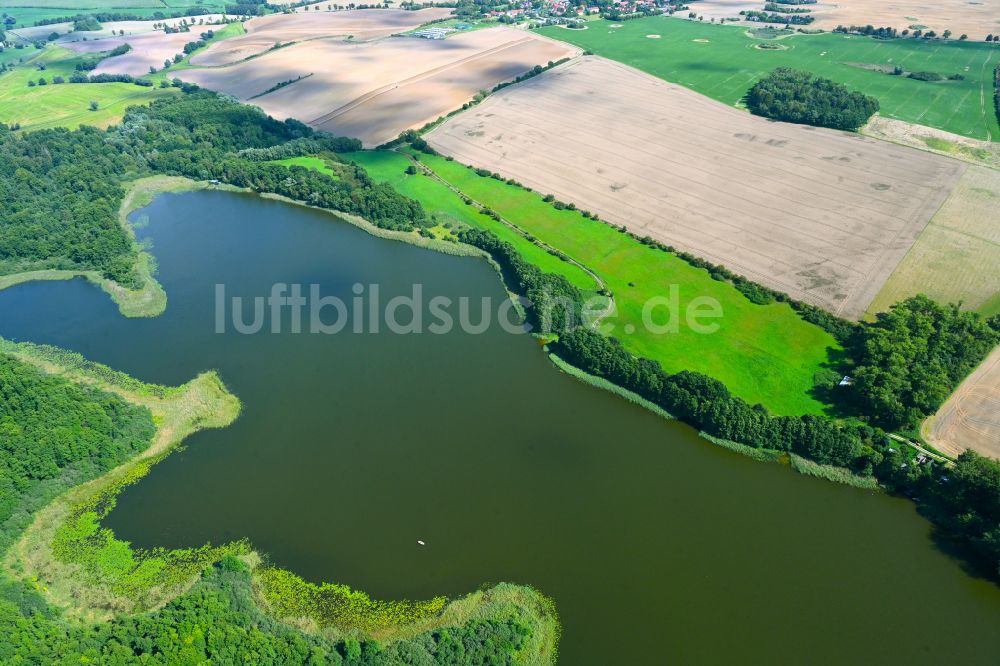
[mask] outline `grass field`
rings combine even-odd
[[[49,46],[24,65],[0,76],[0,121],[8,124],[19,123],[22,130],[35,130],[56,127],[74,128],[84,125],[106,127],[120,120],[128,106],[147,103],[166,95],[177,94],[176,89],[147,88],[125,83],[77,84],[64,83],[57,85],[51,83],[54,76],[62,76],[68,80],[80,58],[67,49]],[[37,80],[42,77],[48,81],[49,85],[28,87],[28,80]],[[90,101],[99,103],[96,111],[90,111]],[[43,71],[37,69],[41,63],[47,68]]]
[[[16,64],[20,62],[26,61],[37,54],[38,50],[31,46],[28,46],[20,49],[16,48],[5,48],[0,51],[0,64]]]
[[[481,213],[473,206],[465,204],[463,199],[445,185],[423,174],[408,175],[404,171],[413,162],[405,155],[389,151],[365,151],[341,155],[346,159],[356,161],[377,181],[389,183],[401,194],[420,201],[429,214],[435,218],[438,225],[468,226],[490,230],[502,239],[513,244],[525,259],[537,265],[544,271],[562,275],[579,288],[586,291],[594,291],[597,287],[592,277],[580,268],[549,253],[505,225]],[[297,160],[314,158],[292,158]]]
[[[476,200],[492,208],[516,225],[598,273],[614,294],[618,311],[604,326],[632,352],[658,360],[669,371],[696,370],[723,381],[734,393],[752,402],[760,402],[777,414],[823,413],[824,405],[810,395],[814,378],[838,347],[825,331],[802,321],[787,304],[754,305],[729,284],[713,280],[707,273],[670,254],[647,247],[602,222],[585,218],[578,211],[558,210],[535,193],[486,177],[479,177],[471,168],[438,156],[420,155],[418,159],[449,183]],[[721,325],[716,334],[699,335],[682,323],[678,333],[657,334],[643,326],[643,307],[651,298],[669,295],[672,285],[678,285],[681,310],[696,297],[714,298],[722,305],[724,316],[716,321]],[[434,210],[424,188],[413,188],[405,192]],[[657,324],[665,323],[665,309],[658,309],[653,317]]]
[[[589,23],[588,30],[570,30],[558,27],[545,27],[538,32],[624,63],[732,105],[737,105],[753,83],[777,66],[797,67],[836,80],[880,99],[882,115],[981,139],[1000,140],[1000,128],[992,106],[994,66],[1000,61],[1000,49],[985,43],[926,41],[907,39],[884,41],[840,34],[796,35],[769,42],[786,48],[776,51],[754,48],[763,42],[746,36],[745,28],[702,23],[666,17],[654,17],[627,21],[612,29],[607,21]],[[861,68],[857,64],[900,66],[909,71],[933,71],[945,75],[962,74],[962,81],[924,82]],[[647,35],[660,35],[656,40]]]

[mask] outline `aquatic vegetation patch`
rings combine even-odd
[[[258,590],[266,605],[273,614],[280,618],[305,618],[313,621],[321,628],[335,627],[346,631],[357,630],[370,633],[401,625],[413,623],[440,614],[447,602],[446,597],[440,596],[427,601],[388,601],[374,600],[364,593],[339,584],[325,583],[318,585],[306,581],[289,571],[273,567],[260,567],[254,575]]]

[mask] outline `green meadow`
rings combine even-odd
[[[993,69],[1000,61],[1000,48],[987,43],[913,39],[879,40],[867,37],[829,33],[813,35],[795,34],[780,39],[762,40],[748,36],[746,28],[658,16],[614,24],[608,21],[590,22],[584,31],[549,26],[538,31],[543,35],[571,43],[605,57],[616,60],[731,105],[737,105],[752,85],[773,69],[781,66],[803,69],[847,85],[879,99],[883,116],[925,125],[979,139],[1000,140],[1000,129],[993,107]],[[959,74],[964,80],[926,82],[863,68],[870,65],[901,67],[908,71],[931,71],[944,76]],[[762,43],[778,48],[771,50],[758,48]],[[660,35],[656,40],[647,35]]]
[[[366,170],[373,179],[380,182],[386,182],[403,195],[418,200],[437,223],[438,231],[456,227],[467,226],[489,230],[502,239],[513,244],[525,259],[539,266],[543,271],[564,275],[572,284],[585,291],[593,291],[598,288],[593,278],[577,266],[551,254],[505,225],[479,212],[475,206],[465,204],[463,198],[443,184],[422,173],[412,175],[405,173],[407,167],[413,163],[405,154],[389,151],[364,151],[341,155],[344,159],[355,161]]]
[[[0,76],[0,121],[9,124],[19,123],[22,130],[35,130],[56,127],[76,128],[82,125],[105,127],[121,119],[127,106],[148,103],[163,96],[177,93],[176,89],[166,89],[143,87],[128,83],[52,83],[54,76],[62,76],[66,81],[75,71],[75,64],[83,59],[63,47],[49,46],[20,66]],[[44,77],[48,85],[29,87],[28,80],[37,81]],[[89,104],[96,101],[99,107],[92,112]],[[44,64],[44,71],[38,68]]]
[[[614,294],[618,312],[603,323],[604,331],[619,338],[631,352],[658,360],[667,371],[695,370],[723,381],[734,393],[753,403],[760,402],[777,414],[823,413],[825,405],[810,395],[815,377],[839,347],[830,334],[804,321],[786,304],[755,305],[728,283],[714,280],[705,270],[694,267],[672,254],[650,248],[603,222],[584,217],[579,211],[559,210],[536,193],[476,173],[473,169],[442,157],[419,154],[420,161],[465,195],[497,211],[507,220],[599,274]],[[655,332],[643,325],[643,309],[653,299],[670,298],[673,289],[677,294],[680,324],[678,332]],[[719,324],[718,331],[710,334],[698,333],[685,323],[686,306],[702,296],[714,299],[722,306],[723,317],[702,322]],[[431,212],[439,208],[429,188],[422,185],[400,190],[421,201]],[[651,310],[652,321],[659,326],[668,323],[671,307],[664,302]]]

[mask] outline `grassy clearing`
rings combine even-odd
[[[825,405],[811,395],[815,374],[825,367],[839,346],[826,331],[805,322],[786,304],[755,305],[728,283],[713,280],[709,274],[668,253],[644,245],[607,224],[586,218],[578,211],[558,210],[535,193],[477,174],[467,166],[436,156],[421,155],[420,160],[457,189],[495,210],[521,228],[596,272],[613,292],[618,310],[603,330],[620,338],[628,351],[659,361],[668,372],[695,370],[723,381],[733,393],[753,403],[761,402],[776,414],[824,413]],[[682,318],[679,332],[657,334],[644,325],[643,306],[671,294],[673,288]],[[698,334],[682,321],[686,306],[699,297],[713,298],[722,305],[724,317],[713,321],[720,326],[715,334]],[[667,307],[659,306],[652,313],[653,322],[662,325],[668,320]]]
[[[286,167],[299,166],[321,173],[335,179],[340,177],[332,170],[324,159],[318,157],[301,156],[272,161],[272,163]]]
[[[62,76],[66,81],[75,71],[75,65],[84,59],[62,47],[49,46],[23,65],[0,76],[0,123],[19,124],[21,129],[27,131],[58,127],[74,129],[82,125],[108,127],[121,119],[128,106],[149,103],[166,95],[179,94],[176,89],[147,88],[128,83],[74,83],[52,84],[53,77]],[[29,87],[28,80],[37,81],[43,77],[49,85]],[[91,101],[98,104],[97,110],[90,110]],[[44,71],[37,69],[41,65],[46,66]]]
[[[593,278],[577,266],[549,253],[509,227],[479,212],[474,206],[466,204],[463,198],[443,184],[422,173],[410,175],[404,172],[413,163],[406,155],[390,151],[364,151],[342,155],[344,159],[355,161],[364,168],[375,180],[388,183],[403,195],[419,200],[429,214],[436,220],[439,232],[462,226],[467,226],[489,230],[505,241],[510,242],[525,259],[539,266],[543,271],[563,275],[574,285],[585,291],[594,291],[597,287]]]
[[[541,34],[571,43],[600,55],[619,61],[731,105],[737,105],[752,85],[775,67],[786,66],[805,69],[880,99],[882,115],[980,139],[1000,140],[1000,127],[992,107],[993,69],[1000,60],[1000,50],[985,43],[902,39],[886,41],[840,34],[796,35],[780,40],[785,50],[766,50],[753,47],[761,42],[746,35],[745,28],[703,23],[664,17],[654,17],[624,22],[620,28],[610,28],[610,22],[591,23],[588,30],[574,31],[551,27],[540,29]],[[961,74],[965,80],[929,83],[862,68],[857,64],[899,66],[909,71],[933,71],[944,75]],[[647,34],[661,34],[661,39],[649,40]]]

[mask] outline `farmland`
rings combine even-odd
[[[941,302],[962,302],[966,308],[977,309],[987,306],[1000,292],[1000,228],[995,221],[1000,202],[1000,172],[972,165],[966,172],[952,193],[924,230],[871,305],[869,314],[886,309],[891,304],[917,293],[924,293]]]
[[[129,52],[122,55],[104,59],[91,73],[127,74],[135,76],[141,76],[149,73],[151,67],[158,70],[164,67],[164,62],[183,52],[185,44],[198,39],[198,31],[191,32],[166,33],[159,31],[135,35],[112,37],[91,41],[67,42],[66,47],[78,53],[85,54],[109,51],[126,43],[132,48]],[[195,30],[201,31],[219,27],[207,24]]]
[[[341,37],[361,41],[375,39],[411,29],[428,22],[445,17],[451,13],[450,9],[433,8],[416,11],[390,10],[352,10],[348,11],[278,14],[251,19],[244,24],[247,34],[218,43],[191,59],[192,64],[200,66],[216,66],[233,64],[249,57],[264,53],[276,45],[321,38]]]
[[[993,69],[1000,60],[1000,48],[983,43],[926,41],[909,39],[883,40],[839,34],[795,35],[771,42],[783,48],[771,50],[756,48],[763,42],[748,36],[745,28],[694,22],[675,18],[655,17],[624,22],[614,29],[607,21],[589,23],[588,30],[569,30],[557,27],[542,28],[541,34],[567,41],[602,56],[619,61],[731,105],[737,105],[751,86],[775,67],[785,66],[808,70],[880,99],[882,115],[928,126],[979,139],[1000,139],[1000,127],[992,107]],[[872,65],[899,66],[912,71],[932,71],[945,75],[961,74],[964,80],[929,82],[891,75],[865,68]],[[646,38],[651,34],[660,34],[659,40]]]
[[[1000,458],[1000,347],[998,347],[982,365],[967,378],[934,417],[925,422],[923,434],[938,449],[951,455],[958,455],[966,449],[971,449],[983,455]]]
[[[424,125],[470,100],[477,92],[575,52],[572,47],[511,28],[494,28],[460,34],[447,40],[435,41],[412,38],[391,38],[359,43],[330,39],[316,39],[273,50],[261,56],[226,67],[188,69],[177,74],[181,79],[252,102],[276,118],[292,117],[332,133],[360,138],[368,148],[395,138],[403,130]]]
[[[166,95],[175,94],[175,90],[150,87],[141,87],[128,83],[65,83],[57,85],[50,83],[55,76],[63,76],[66,80],[75,71],[74,65],[81,60],[66,48],[50,46],[35,56],[30,62],[0,76],[0,121],[9,124],[19,123],[22,130],[30,130],[57,127],[75,128],[81,125],[107,126],[119,120],[128,106],[146,103]],[[37,80],[45,77],[49,85],[28,87],[28,80]],[[98,104],[96,111],[89,108],[92,101]],[[44,72],[37,69],[39,64],[45,64]]]
[[[587,57],[495,94],[470,112],[456,116],[426,135],[432,146],[463,161],[516,179],[537,190],[599,214],[603,219],[705,258],[763,284],[846,317],[861,315],[966,167],[958,162],[843,133],[765,121],[605,59]]]
[[[440,182],[421,173],[407,175],[406,168],[413,163],[407,156],[398,152],[384,151],[364,151],[342,155],[345,159],[352,160],[364,167],[370,176],[379,181],[388,183],[401,194],[418,200],[442,229],[447,224],[452,228],[467,226],[489,230],[503,240],[512,243],[523,257],[544,271],[562,275],[579,288],[586,291],[593,291],[598,288],[592,277],[580,268],[551,254],[508,227],[477,211],[475,207],[465,203],[462,197]]]
[[[667,371],[696,370],[723,381],[737,396],[763,404],[778,414],[821,413],[825,406],[811,395],[814,377],[826,364],[838,346],[828,333],[802,320],[787,304],[756,305],[729,284],[712,279],[706,270],[695,268],[675,255],[647,247],[605,223],[586,218],[578,211],[557,209],[535,192],[479,175],[469,167],[439,156],[419,155],[419,159],[445,181],[469,197],[493,209],[515,225],[594,271],[604,280],[615,297],[617,312],[604,325],[605,332],[618,336],[630,351],[659,361]],[[705,336],[684,325],[675,333],[655,332],[643,324],[643,305],[671,293],[672,286],[677,291],[681,311],[697,297],[713,298],[721,304],[724,313],[718,332]],[[407,193],[425,202],[425,192],[418,188]],[[654,315],[655,323],[664,324],[667,316],[662,310]]]

